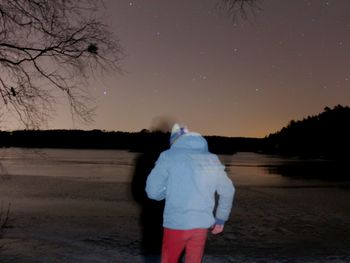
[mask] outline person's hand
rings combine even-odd
[[[212,229],[211,233],[216,235],[217,234],[222,233],[224,228],[224,225],[217,224],[216,223]]]

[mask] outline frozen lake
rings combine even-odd
[[[111,150],[24,149],[19,148],[0,149],[1,174],[0,183],[0,198],[4,205],[11,203],[10,228],[6,229],[0,242],[0,262],[146,262],[140,250],[142,235],[142,227],[139,221],[141,207],[134,199],[131,188],[140,154],[125,151]],[[239,153],[232,156],[220,156],[237,190],[231,219],[226,225],[224,235],[219,237],[209,236],[204,262],[346,262],[350,260],[350,182],[345,175],[338,176],[341,172],[325,161],[315,160],[305,163],[298,160],[250,153]],[[322,171],[331,176],[321,180],[317,178]]]
[[[115,150],[93,150],[63,149],[36,149],[14,148],[2,148],[0,152],[1,172],[3,176],[30,176],[61,177],[72,180],[81,180],[110,182],[131,183],[136,161],[140,154],[127,151]],[[318,180],[307,180],[297,173],[293,176],[286,177],[281,175],[275,167],[283,167],[287,165],[293,166],[294,164],[303,165],[302,161],[274,156],[251,153],[240,153],[233,155],[224,155],[220,156],[221,161],[226,165],[228,174],[234,182],[236,186],[276,186],[309,185],[315,183],[329,186],[330,181]],[[335,184],[339,185],[350,181],[346,176],[344,180],[336,180]],[[325,161],[318,161],[318,163],[325,164]],[[312,161],[317,167],[317,161]]]

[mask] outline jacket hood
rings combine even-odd
[[[198,133],[192,132],[190,132],[183,135],[176,140],[171,146],[171,148],[195,150],[202,151],[208,151],[208,145],[206,139]]]

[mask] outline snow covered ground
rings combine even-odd
[[[159,255],[145,257],[142,252],[143,226],[140,220],[141,206],[134,200],[131,189],[132,174],[137,154],[118,151],[101,151],[53,150],[49,149],[37,151],[21,149],[6,149],[0,154],[1,162],[8,172],[0,180],[0,198],[5,204],[11,202],[11,211],[9,224],[0,241],[0,262],[22,263],[55,262],[69,263],[84,262],[90,263],[105,262],[159,262]],[[223,161],[227,164],[229,173],[235,183],[237,191],[231,218],[226,225],[224,234],[217,236],[209,235],[203,262],[350,262],[350,184],[346,182],[325,182],[313,180],[289,179],[276,175],[267,173],[262,164],[278,163],[278,159],[250,154],[238,154],[233,157],[223,156]]]

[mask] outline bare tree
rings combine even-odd
[[[219,0],[218,5],[217,3],[217,8],[224,11],[228,13],[228,14],[232,19],[237,20],[240,18],[246,20],[255,15],[255,11],[260,10],[259,2],[263,1],[261,0]]]
[[[98,0],[0,0],[0,105],[2,113],[14,115],[28,128],[35,128],[48,119],[54,111],[57,100],[57,94],[62,93],[67,97],[73,115],[84,121],[91,120],[93,109],[90,103],[90,97],[86,88],[88,79],[107,70],[120,70],[119,64],[122,54],[121,47],[108,28],[98,17],[100,8],[103,6],[103,2]]]

